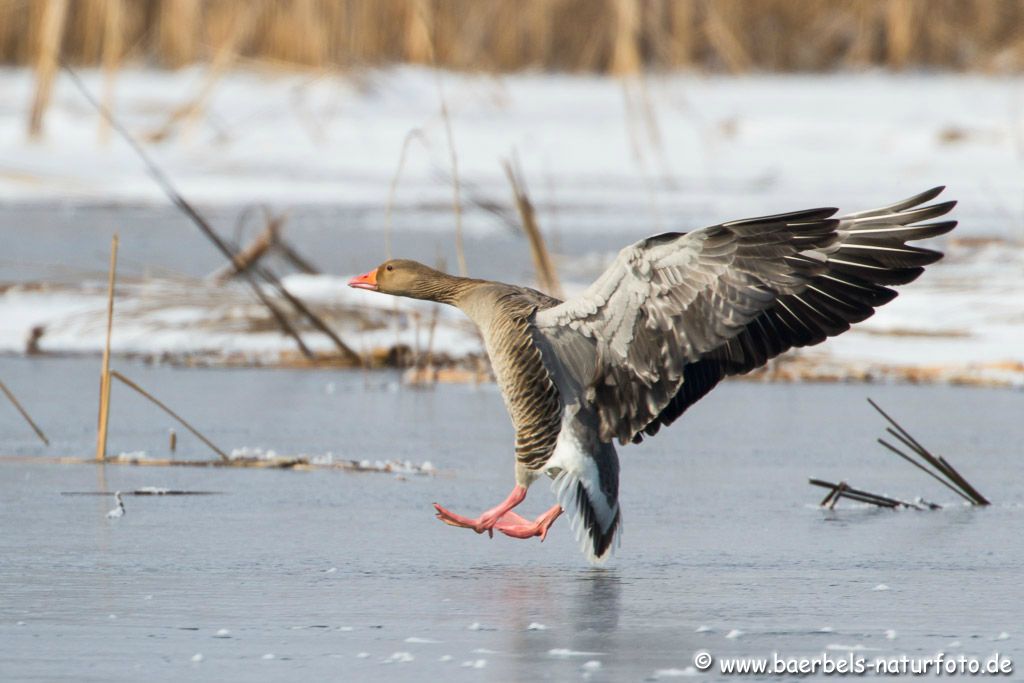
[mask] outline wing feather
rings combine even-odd
[[[535,326],[557,349],[567,373],[598,410],[602,440],[636,441],[672,422],[726,376],[747,372],[790,348],[816,344],[843,332],[897,295],[889,286],[911,282],[943,254],[905,243],[945,234],[956,226],[955,220],[914,225],[949,213],[955,201],[921,206],[941,194],[941,186],[885,207],[834,218],[835,209],[816,209],[729,222],[688,233],[667,233],[642,240],[622,250],[611,266],[582,295],[536,313]]]

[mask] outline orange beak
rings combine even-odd
[[[377,268],[366,273],[357,276],[351,279],[348,283],[349,287],[364,289],[372,291],[378,291],[377,278]]]

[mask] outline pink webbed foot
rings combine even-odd
[[[554,522],[563,512],[561,507],[556,505],[532,522],[513,512],[509,512],[501,518],[495,527],[504,534],[513,538],[526,539],[539,535],[542,543],[545,539],[549,529]]]
[[[483,513],[475,519],[456,514],[434,502],[434,507],[437,512],[436,517],[444,523],[454,526],[473,529],[478,534],[486,532],[493,538],[493,529],[500,519],[525,498],[526,494],[526,487],[516,486],[506,499],[499,505]]]

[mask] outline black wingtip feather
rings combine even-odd
[[[956,220],[913,225],[948,213],[958,204],[953,200],[922,207],[943,192],[946,186],[937,186],[912,197],[878,209],[832,218],[835,209],[816,209],[725,223],[715,227],[733,232],[747,251],[742,255],[756,260],[770,249],[779,249],[779,235],[796,250],[782,258],[791,275],[807,280],[802,287],[779,292],[774,305],[762,311],[735,336],[697,360],[683,365],[679,389],[657,416],[632,435],[619,433],[620,440],[638,442],[657,433],[663,425],[671,424],[726,376],[746,373],[790,348],[814,345],[847,330],[851,324],[863,321],[898,294],[887,286],[907,284],[923,274],[924,267],[941,259],[943,253],[906,243],[943,235],[956,228]]]

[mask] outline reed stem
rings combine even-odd
[[[119,236],[115,233],[111,241],[111,250],[108,280],[107,315],[106,335],[102,362],[97,440],[95,457],[98,462],[106,458],[107,437],[109,418],[110,388],[110,354],[111,344],[117,257],[119,242]]]
[[[154,403],[182,425],[198,438],[225,461],[230,461],[230,457],[188,422],[165,404],[131,380],[117,371],[111,371],[110,375],[123,383]]]
[[[49,440],[39,426],[35,422],[14,395],[2,381],[0,381],[0,391],[3,392],[45,445],[49,446]]]

